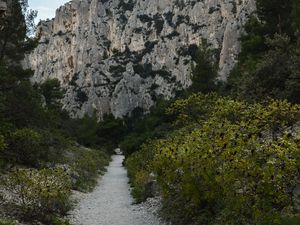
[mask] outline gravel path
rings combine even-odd
[[[132,205],[133,200],[130,194],[130,188],[128,184],[127,172],[122,165],[124,158],[122,155],[116,155],[112,157],[112,161],[109,166],[106,174],[99,180],[99,184],[93,192],[88,194],[83,194],[79,196],[80,200],[77,206],[71,214],[71,221],[77,225],[164,225],[153,213],[153,206],[150,211],[146,205]]]

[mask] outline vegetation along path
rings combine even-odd
[[[92,193],[86,194],[83,196],[78,205],[72,212],[72,219],[75,224],[80,225],[163,225],[156,216],[144,207],[140,205],[133,205],[133,200],[130,194],[130,188],[128,184],[127,172],[122,165],[124,158],[122,155],[114,155],[106,173],[100,180],[98,185]]]

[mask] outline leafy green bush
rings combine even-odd
[[[151,145],[132,155],[127,161],[128,170],[136,189],[140,191],[139,196],[143,196],[140,173],[146,170],[148,175],[153,171],[163,192],[163,214],[175,224],[196,224],[221,225],[238,224],[242,225],[261,224],[287,224],[282,217],[297,218],[298,212],[293,191],[300,182],[299,177],[300,151],[299,153],[300,136],[293,127],[300,117],[300,106],[291,104],[284,101],[271,101],[266,105],[248,103],[220,97],[210,102],[211,94],[205,103],[203,95],[195,95],[186,100],[180,100],[172,105],[168,112],[175,113],[177,122],[186,125],[182,129],[174,132],[164,139],[153,141]],[[190,120],[191,110],[194,112],[195,119]],[[150,160],[143,161],[148,153]],[[209,113],[202,109],[211,109]]]
[[[125,156],[127,156],[137,151],[138,151],[142,144],[148,140],[148,139],[152,138],[153,134],[150,132],[146,132],[142,133],[131,133],[124,138],[120,145],[121,149],[124,151]]]
[[[43,221],[48,221],[55,215],[63,215],[71,208],[71,203],[69,198],[71,194],[71,181],[69,176],[61,169],[44,169],[40,170],[32,169],[19,169],[9,173],[4,179],[2,186],[9,194],[9,195],[5,197],[7,201],[22,213],[25,219],[29,219],[36,218]]]
[[[5,140],[3,136],[1,134],[0,136],[0,151],[4,150],[7,146],[5,142]]]
[[[142,144],[141,150],[138,152],[133,153],[126,161],[126,166],[128,171],[128,175],[131,181],[133,187],[132,192],[133,197],[134,197],[137,202],[141,202],[146,200],[148,196],[146,191],[146,187],[147,183],[151,181],[150,173],[151,173],[152,166],[151,166],[154,155],[154,151],[153,143],[148,143],[143,145]]]
[[[23,129],[18,129],[14,132],[11,135],[9,141],[9,155],[13,156],[17,163],[23,164],[31,166],[37,166],[41,157],[42,153],[43,154],[41,146],[42,137],[39,133],[34,130],[27,128],[21,128]]]
[[[59,217],[55,216],[53,217],[52,217],[51,221],[51,225],[71,225],[70,221],[67,219],[62,219]]]
[[[69,149],[69,154],[73,155],[66,161],[70,165],[71,169],[72,178],[74,178],[72,187],[73,189],[85,192],[86,191],[91,191],[95,187],[97,183],[97,179],[100,174],[105,171],[105,167],[107,166],[109,161],[109,157],[105,153],[100,150],[96,150],[84,148],[73,147],[72,149]]]
[[[0,218],[0,225],[16,225],[16,222],[10,219],[8,219]]]
[[[45,163],[57,164],[58,163],[64,163],[64,154],[66,149],[74,145],[74,141],[73,141],[69,138],[64,136],[59,130],[50,130],[52,131],[46,130],[42,130],[39,132],[42,137],[41,145],[41,149],[39,161],[44,164]]]
[[[218,95],[214,93],[211,93],[206,95],[200,94],[192,94],[186,98],[179,99],[170,105],[166,110],[166,114],[173,118],[173,123],[179,127],[183,127],[189,124],[199,124],[207,119],[213,110],[218,99]]]
[[[0,170],[3,166],[4,167],[6,159],[5,161],[3,151],[7,146],[7,143],[6,145],[4,137],[0,135]]]

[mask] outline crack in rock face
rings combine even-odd
[[[58,78],[66,90],[66,94],[63,100],[64,108],[74,117],[81,117],[86,113],[91,114],[95,111],[100,119],[106,114],[111,113],[116,117],[123,117],[131,113],[135,109],[140,109],[146,112],[155,104],[156,99],[162,97],[169,99],[175,95],[177,91],[187,88],[191,83],[191,56],[203,38],[207,39],[212,47],[220,50],[219,73],[219,80],[225,80],[236,62],[240,47],[239,40],[243,27],[250,15],[255,9],[255,0],[84,0],[74,0],[57,9],[55,19],[41,22],[38,29],[41,38],[38,46],[25,60],[24,64],[35,71],[33,82],[41,83],[49,78]]]

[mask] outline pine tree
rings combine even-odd
[[[293,0],[257,0],[257,13],[259,18],[265,25],[265,27],[268,31],[268,33],[272,34],[276,33],[281,34],[286,33],[290,33],[290,24],[291,26],[290,16],[292,9],[293,4]]]
[[[1,14],[0,19],[0,30],[1,28],[0,37],[0,62],[5,58],[7,60],[11,60],[15,62],[23,59],[24,53],[32,49],[32,48],[37,41],[29,37],[35,27],[34,23],[34,19],[38,12],[28,9],[28,4],[27,0],[12,0],[7,3],[7,9]]]
[[[207,44],[207,40],[203,39],[196,53],[195,58],[195,64],[192,69],[192,84],[190,88],[189,87],[189,92],[197,92],[208,93],[216,90],[216,80],[218,73],[218,65],[216,62],[216,54],[215,50],[211,49],[208,43]]]
[[[227,88],[236,96],[250,100],[263,100],[267,97],[282,99],[287,99],[293,102],[300,102],[299,95],[300,91],[299,80],[300,67],[298,62],[299,54],[299,37],[298,39],[300,24],[300,2],[296,0],[257,0],[257,14],[251,18],[245,27],[247,34],[242,37],[242,51],[240,55],[239,63],[229,76]]]

